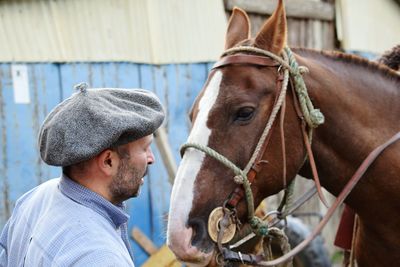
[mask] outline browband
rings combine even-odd
[[[218,61],[216,62],[212,68],[213,69],[219,68],[227,65],[238,64],[247,64],[260,66],[269,67],[279,67],[280,65],[278,62],[270,58],[262,56],[250,55],[230,55],[222,58]]]

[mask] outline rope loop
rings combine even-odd
[[[290,250],[291,249],[290,244],[288,238],[283,230],[280,229],[275,227],[271,227],[269,230],[268,236],[266,236],[263,240],[263,248],[265,256],[270,260],[274,258],[272,254],[271,247],[272,243],[278,245],[281,251],[282,255],[283,255],[287,254]],[[293,265],[292,260],[289,261],[278,266],[287,267],[292,267]]]
[[[302,75],[308,73],[309,73],[309,69],[305,66],[300,66],[298,67],[299,71],[299,74]]]
[[[318,127],[321,124],[323,124],[325,119],[323,114],[322,113],[319,109],[314,109],[310,111],[310,120],[312,124],[312,126],[310,127],[314,128]]]
[[[310,128],[313,129],[324,123],[324,116],[319,109],[315,109],[310,98],[302,75],[309,72],[308,68],[304,66],[299,66],[291,50],[287,46],[284,50],[284,52],[287,56],[289,61],[290,71],[293,77],[294,87],[299,99],[300,106],[304,116],[304,118]]]
[[[245,179],[244,177],[240,175],[236,175],[235,177],[234,175],[234,179],[233,177],[235,183],[240,185],[244,183],[244,179]]]

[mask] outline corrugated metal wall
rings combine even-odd
[[[226,20],[222,1],[208,0],[193,0],[189,1],[179,0],[53,0],[8,0],[0,2],[0,61],[5,62],[17,61],[22,62],[108,62],[123,61],[158,64],[173,63],[207,62],[217,57],[222,52]]]
[[[139,87],[151,90],[160,97],[168,112],[165,125],[169,135],[169,139],[177,161],[179,157],[178,153],[180,145],[186,140],[189,128],[188,112],[195,97],[201,89],[210,67],[207,63],[191,64],[165,65],[159,66],[143,64],[123,63],[99,63],[53,64],[28,64],[21,67],[27,66],[29,103],[21,103],[20,99],[15,95],[20,88],[16,85],[18,78],[12,76],[12,69],[16,67],[23,70],[20,66],[9,64],[0,64],[0,190],[1,194],[0,209],[0,230],[8,218],[17,198],[35,186],[46,180],[59,176],[61,169],[47,166],[40,159],[36,142],[38,130],[45,116],[57,103],[71,95],[74,85],[82,81],[87,81],[94,87],[113,87],[132,88]],[[158,247],[165,243],[166,218],[169,206],[171,186],[168,181],[168,177],[157,148],[153,144],[153,149],[157,162],[150,168],[139,198],[128,201],[128,211],[131,216],[129,223],[130,228],[139,227]],[[145,252],[132,240],[135,258],[135,263],[138,267],[148,258]]]

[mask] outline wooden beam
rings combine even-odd
[[[286,0],[285,3],[286,9],[286,13],[288,17],[302,18],[324,20],[331,21],[334,19],[335,13],[334,5],[332,3],[322,2],[318,2],[314,0]],[[271,15],[275,9],[277,5],[277,1],[254,0],[225,0],[225,9],[231,11],[236,6],[243,9],[249,13],[255,13],[265,15]]]
[[[168,136],[164,127],[160,127],[154,134],[156,144],[162,157],[162,159],[167,170],[169,177],[169,181],[172,186],[174,179],[177,169],[177,165],[174,158],[172,151],[172,150],[168,141]]]
[[[149,255],[155,254],[158,250],[158,249],[154,244],[139,228],[135,227],[132,229],[131,236]]]
[[[172,251],[164,244],[159,250],[152,241],[138,228],[134,227],[131,232],[131,236],[150,256],[148,260],[141,267],[151,267],[155,266],[160,267],[181,267],[182,265],[176,258]]]

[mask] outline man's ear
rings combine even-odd
[[[118,168],[119,162],[119,158],[116,152],[110,149],[107,149],[103,151],[96,157],[96,164],[99,170],[100,171],[105,174],[105,175],[110,176],[115,174]]]

